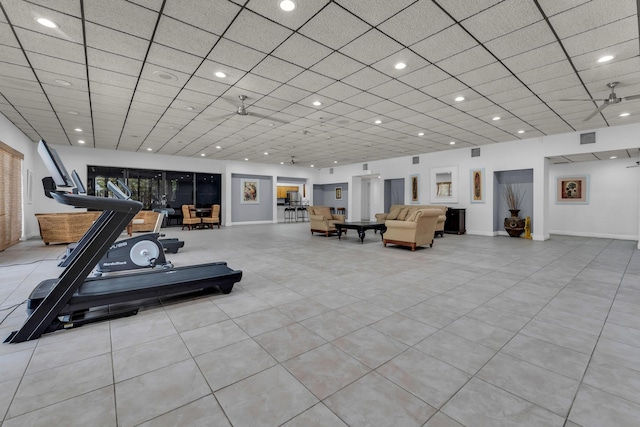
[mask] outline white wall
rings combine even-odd
[[[559,234],[635,240],[638,235],[638,219],[639,203],[638,199],[640,168],[627,168],[632,162],[627,159],[617,160],[574,163],[570,164],[550,165],[549,170],[550,176],[548,190],[550,196],[549,211],[549,231],[553,234]],[[560,176],[573,176],[575,175],[589,175],[588,204],[556,204],[556,179]]]
[[[408,184],[410,175],[420,174],[419,198],[421,204],[431,204],[432,185],[430,175],[431,168],[458,167],[458,201],[450,206],[467,209],[466,228],[469,234],[496,235],[493,225],[494,212],[493,175],[495,171],[530,169],[534,170],[533,203],[534,240],[548,239],[550,233],[567,234],[637,240],[640,232],[640,190],[638,180],[639,168],[626,169],[637,160],[639,124],[596,129],[596,144],[579,145],[579,132],[481,146],[481,157],[471,158],[469,147],[419,155],[421,163],[412,165],[412,156],[368,162],[368,171],[362,171],[362,163],[333,167],[334,173],[329,175],[329,168],[320,170],[304,167],[272,165],[246,162],[238,162],[72,147],[55,145],[69,170],[76,169],[84,181],[88,164],[218,173],[222,174],[222,198],[226,211],[222,218],[231,219],[231,174],[251,174],[272,176],[275,196],[278,176],[307,179],[307,196],[313,205],[313,184],[350,183],[347,209],[351,218],[360,218],[360,175],[380,174],[379,185],[371,185],[371,216],[383,210],[383,179],[404,178]],[[36,145],[0,114],[0,140],[25,155],[23,179],[26,184],[26,169],[34,171],[34,204],[24,206],[25,224],[25,236],[38,236],[37,222],[33,214],[41,212],[55,212],[69,209],[45,197],[41,188],[41,179],[48,174],[36,153]],[[591,177],[590,204],[581,206],[555,205],[555,176],[588,173]],[[545,157],[630,148],[635,154],[633,159],[558,165],[550,165]],[[485,168],[485,204],[471,204],[470,169]],[[277,205],[273,203],[273,219],[277,222]],[[409,188],[407,184],[405,200],[410,200]]]
[[[459,175],[458,186],[458,201],[447,204],[453,207],[466,209],[466,228],[468,233],[491,236],[499,233],[493,226],[494,210],[494,197],[493,176],[496,171],[533,169],[533,239],[538,240],[548,239],[550,233],[579,235],[637,240],[640,232],[640,192],[637,173],[640,169],[627,169],[622,165],[630,165],[637,161],[637,150],[640,145],[637,136],[640,132],[640,123],[596,130],[596,144],[579,145],[579,132],[480,146],[481,156],[472,158],[469,147],[419,155],[420,163],[416,165],[412,164],[412,156],[367,162],[370,173],[381,175],[381,179],[405,178],[405,200],[410,200],[409,176],[416,174],[420,175],[419,199],[421,204],[430,204],[433,191],[430,173],[431,169],[457,166]],[[566,175],[585,170],[592,176],[592,196],[601,191],[605,194],[593,197],[590,203],[579,210],[582,220],[576,220],[573,210],[579,207],[555,206],[555,175]],[[628,148],[636,157],[625,160],[619,160],[620,166],[611,161],[604,161],[550,166],[547,157],[582,153],[608,151]],[[319,184],[352,180],[356,184],[362,174],[362,163],[333,167],[334,173],[329,175],[329,169],[322,169],[318,177]],[[470,203],[471,191],[470,169],[485,168],[485,204]],[[372,204],[377,204],[379,213],[383,211],[383,185],[372,199]],[[359,186],[353,185],[349,203],[359,204],[358,192]],[[613,192],[608,188],[620,186],[620,182],[629,182],[629,191]],[[623,212],[622,221],[606,221],[614,212]],[[600,223],[595,228],[593,222],[596,217]],[[509,214],[497,212],[497,216]]]

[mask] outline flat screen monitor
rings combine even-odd
[[[79,194],[86,194],[86,189],[76,170],[72,170],[72,178],[77,189]]]
[[[74,185],[73,181],[57,153],[55,149],[51,148],[44,140],[40,140],[38,144],[38,148],[37,150],[54,181],[57,187],[73,187]]]

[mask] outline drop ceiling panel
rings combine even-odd
[[[163,14],[195,27],[220,36],[224,32],[240,10],[239,6],[229,2],[217,2],[212,8],[210,0],[189,0],[188,7],[184,2],[176,1],[172,1],[166,2],[163,10]]]
[[[414,44],[454,24],[454,21],[432,2],[426,2],[416,2],[407,7],[377,27],[378,29],[407,46]]]
[[[335,52],[330,55],[319,62],[310,69],[323,75],[333,78],[333,79],[340,80],[364,68],[365,65],[350,58],[338,52]]]
[[[584,3],[574,8],[569,9],[550,18],[550,22],[561,39],[599,27],[625,18],[631,16],[637,15],[637,3],[633,0],[620,0],[615,2],[615,7],[608,1],[598,0]]]
[[[472,37],[459,26],[451,26],[411,46],[411,49],[428,61],[433,62],[437,62],[472,48],[477,45]]]
[[[245,9],[239,15],[230,26],[225,34],[225,38],[229,39],[243,45],[248,46],[265,53],[271,52],[287,38],[291,35],[292,31],[268,20],[250,11]]]
[[[130,2],[122,1],[84,0],[84,7],[85,19],[89,22],[95,23],[126,33],[145,39],[150,39],[158,17],[158,13]],[[119,19],[112,19],[115,15]]]
[[[337,5],[330,3],[311,20],[304,25],[298,32],[332,49],[339,49],[368,30],[370,26]]]
[[[25,51],[38,53],[51,56],[70,61],[80,63],[84,63],[84,50],[82,45],[77,43],[72,42],[38,33],[16,28],[15,30]]]

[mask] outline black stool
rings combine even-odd
[[[286,207],[284,210],[284,222],[292,222],[297,219],[296,218],[296,208],[292,207]]]
[[[296,212],[296,222],[299,220],[303,222],[307,221],[308,219],[308,215],[307,208],[305,207],[297,207]]]

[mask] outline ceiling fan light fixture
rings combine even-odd
[[[294,2],[291,0],[283,0],[279,2],[279,6],[282,10],[286,12],[290,12],[294,10],[296,6]]]
[[[601,57],[596,61],[599,63],[603,63],[611,61],[615,57],[612,55],[605,55]]]

